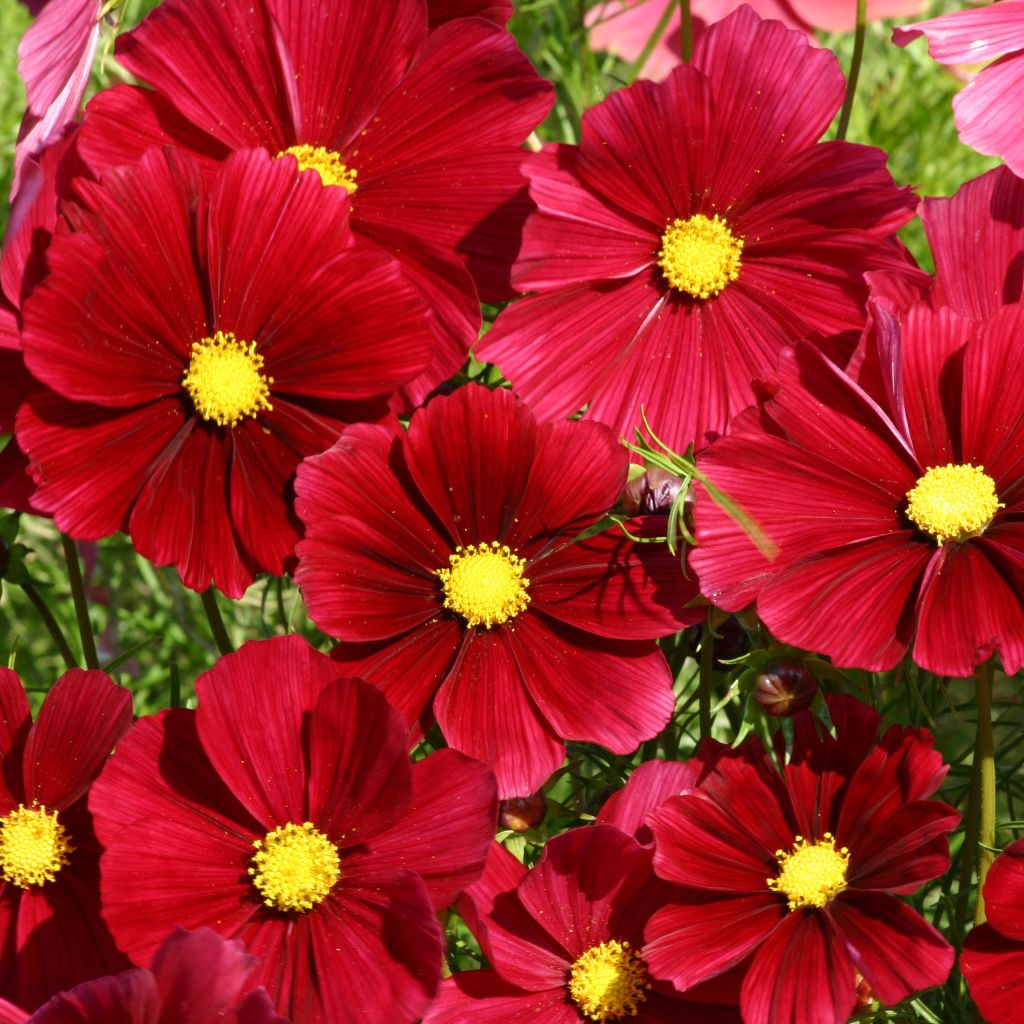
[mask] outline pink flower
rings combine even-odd
[[[942,63],[976,63],[998,58],[976,76],[953,100],[954,119],[962,141],[981,153],[1001,157],[1016,174],[1024,175],[1024,123],[1020,116],[1020,98],[1024,85],[1024,0],[1004,0],[1000,2],[964,10],[894,29],[893,40],[902,47],[922,34],[928,38],[928,53]]]

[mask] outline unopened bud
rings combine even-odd
[[[652,467],[628,482],[623,495],[623,506],[627,515],[633,515],[654,513],[667,515],[676,499],[682,486],[682,479],[665,470],[657,467]]]
[[[506,828],[518,833],[524,833],[541,824],[545,817],[547,809],[547,802],[542,790],[528,796],[510,798],[502,801],[500,807],[500,820],[502,827]]]
[[[756,678],[753,697],[769,717],[790,717],[810,706],[819,688],[818,680],[803,663],[792,659],[783,658],[770,663]]]

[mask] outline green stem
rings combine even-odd
[[[846,136],[863,56],[866,27],[867,0],[857,0],[855,40],[850,69],[847,81],[847,89],[840,117],[837,133],[837,138],[843,140]]]
[[[43,598],[33,584],[26,582],[19,585],[38,613],[44,625],[54,641],[67,668],[72,669],[78,667],[78,662],[59,624],[47,606]]]
[[[99,670],[99,663],[81,569],[78,550],[75,541],[62,533],[61,538],[70,587],[73,598],[77,623],[86,668]]]
[[[975,923],[980,924],[985,922],[985,911],[982,889],[994,856],[991,849],[995,846],[996,781],[992,711],[993,672],[992,661],[988,660],[976,669],[976,705],[978,718],[975,748],[975,758],[979,765],[980,785],[980,814],[977,855],[978,861]]]
[[[966,929],[968,905],[978,848],[979,826],[979,804],[981,783],[980,776],[980,764],[976,756],[972,765],[970,786],[964,826],[964,836],[962,845],[959,875],[959,887],[956,908],[956,920],[958,933],[962,936]]]
[[[232,653],[234,648],[229,637],[217,603],[215,589],[211,586],[200,594],[203,607],[216,645],[220,654],[224,655]]]
[[[699,728],[701,740],[711,735],[711,704],[713,680],[714,634],[711,626],[709,609],[709,617],[703,628],[700,653],[699,698],[698,708]]]
[[[631,66],[627,78],[627,84],[631,83],[639,77],[646,63],[654,49],[663,36],[674,11],[680,0],[670,0],[664,12],[636,61]]]
[[[681,19],[680,30],[680,44],[683,63],[690,63],[693,53],[693,34],[691,0],[680,0]]]

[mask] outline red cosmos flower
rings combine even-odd
[[[651,979],[642,957],[643,929],[649,917],[673,895],[675,888],[655,877],[651,867],[652,853],[616,828],[601,825],[576,829],[549,839],[536,866],[528,872],[503,846],[493,845],[484,876],[461,898],[459,907],[495,970],[460,973],[445,981],[423,1024],[508,1024],[512,1021],[541,1020],[548,1024],[630,1020],[642,1024],[740,1024],[735,991],[704,995],[731,995],[733,1005],[715,1005]]]
[[[670,634],[702,614],[684,606],[694,591],[663,544],[634,543],[616,527],[578,540],[605,516],[624,488],[628,455],[603,425],[568,422],[538,424],[529,409],[508,393],[471,385],[435,400],[413,416],[408,433],[398,438],[385,428],[353,428],[329,451],[304,463],[297,478],[297,509],[306,527],[296,575],[312,618],[326,632],[343,640],[333,654],[347,669],[381,687],[411,726],[428,727],[435,715],[448,743],[493,767],[503,798],[536,791],[564,759],[564,739],[591,741],[623,754],[663,729],[674,707],[671,672],[652,638]],[[663,533],[664,517],[632,520],[632,532]]]
[[[974,64],[998,57],[953,98],[954,119],[962,142],[980,152],[1001,157],[1016,174],[1024,174],[1024,130],[1019,117],[1019,95],[1024,83],[1024,0],[1003,0],[999,3],[961,10],[893,30],[893,41],[901,47],[923,34],[928,38],[928,52],[933,58],[946,64],[961,63]]]
[[[965,677],[996,650],[1011,675],[1024,664],[1024,409],[1021,393],[1004,385],[1024,369],[1019,338],[1024,325],[1024,306],[1009,306],[975,325],[949,310],[916,305],[899,318],[891,314],[879,320],[880,365],[891,367],[887,394],[871,396],[809,345],[784,352],[777,375],[763,387],[761,407],[735,423],[732,435],[716,442],[698,461],[703,471],[751,516],[763,532],[769,557],[756,547],[743,528],[699,493],[694,515],[698,547],[691,555],[704,595],[731,611],[755,601],[763,622],[783,642],[828,654],[837,664],[875,670],[891,669],[912,644],[914,661],[934,673]]]
[[[157,564],[176,564],[186,586],[202,591],[212,583],[237,598],[259,570],[282,574],[298,535],[291,507],[291,478],[301,457],[330,447],[348,421],[382,417],[395,387],[421,372],[434,346],[426,309],[396,262],[375,248],[356,244],[345,228],[348,195],[257,150],[235,154],[204,184],[194,159],[169,149],[151,151],[138,166],[109,173],[101,185],[81,183],[82,209],[68,214],[78,231],[53,241],[47,254],[53,271],[24,303],[23,347],[27,367],[53,391],[31,395],[20,409],[16,430],[38,486],[32,500],[73,537],[92,540],[126,528],[137,550]]]
[[[513,0],[427,0],[429,27],[433,28],[447,21],[465,17],[483,17],[503,26],[507,23],[513,12]]]
[[[242,943],[224,940],[207,927],[190,932],[177,928],[158,949],[151,969],[136,969],[89,981],[56,996],[31,1015],[9,1004],[0,1004],[0,1024],[118,1024],[289,1024],[276,1014],[265,988],[250,992],[246,981],[259,961],[243,952]]]
[[[585,114],[580,146],[551,146],[524,163],[537,211],[530,215],[513,277],[518,288],[539,293],[509,306],[477,348],[477,356],[497,363],[541,419],[563,417],[588,404],[586,414],[629,436],[641,420],[641,406],[658,436],[678,450],[724,429],[730,417],[752,402],[751,377],[773,365],[780,347],[798,337],[822,338],[864,326],[865,271],[907,265],[889,235],[912,216],[915,198],[893,185],[880,150],[839,142],[817,143],[845,95],[842,74],[832,53],[810,46],[803,37],[742,7],[701,37],[691,63],[662,83],[639,82],[614,94]]]
[[[58,991],[128,966],[99,915],[99,848],[84,795],[113,749],[132,722],[131,694],[100,671],[69,670],[52,686],[33,724],[25,691],[14,671],[0,667],[0,750],[4,766],[0,785],[0,995],[31,1011]]]
[[[104,849],[102,910],[120,946],[138,963],[147,964],[170,928],[209,926],[225,937],[240,939],[261,962],[252,979],[269,990],[280,1013],[296,1024],[366,1021],[394,1024],[418,1020],[437,987],[442,961],[442,937],[434,915],[481,873],[498,811],[493,777],[481,764],[447,749],[411,765],[400,720],[379,691],[360,680],[338,678],[338,666],[295,635],[249,643],[197,679],[198,712],[174,709],[137,722],[94,787],[90,804]]]
[[[486,300],[511,297],[508,275],[528,204],[521,172],[522,143],[551,106],[551,91],[501,27],[478,19],[456,19],[428,33],[426,0],[318,0],[314,17],[306,0],[166,0],[133,31],[118,38],[119,61],[156,91],[123,86],[102,92],[88,106],[82,151],[95,170],[138,159],[147,147],[172,141],[216,161],[235,148],[263,146],[276,156],[293,155],[302,167],[315,167],[325,182],[352,193],[352,229],[398,258],[439,318],[440,342],[431,367],[407,392],[411,407],[462,365],[479,331],[480,309],[467,264]]]
[[[1017,1024],[1021,1016],[1021,998],[1024,993],[1024,838],[1008,846],[991,866],[983,890],[987,923],[975,928],[966,939],[961,956],[961,967],[972,997],[985,1018],[993,1024]]]
[[[878,740],[878,713],[851,698],[832,697],[829,705],[838,738],[817,730],[809,711],[794,717],[794,747],[780,772],[756,739],[745,741],[737,756],[720,756],[694,790],[667,800],[649,816],[655,839],[654,869],[660,877],[684,887],[672,904],[655,912],[647,926],[642,954],[652,974],[685,991],[752,957],[742,985],[741,1010],[745,1024],[843,1024],[854,1009],[859,971],[882,1003],[897,1003],[909,994],[945,981],[955,952],[932,926],[892,894],[908,894],[949,867],[947,836],[960,817],[952,807],[930,799],[947,773],[927,731],[893,726]]]

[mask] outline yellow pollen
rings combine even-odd
[[[932,535],[939,546],[949,540],[960,542],[980,535],[990,524],[997,511],[1005,506],[998,501],[994,480],[984,472],[982,466],[949,464],[929,468],[908,493],[907,516],[919,529]]]
[[[263,359],[256,351],[256,343],[240,341],[233,333],[219,331],[192,344],[190,364],[181,381],[200,416],[221,426],[234,427],[245,417],[256,417],[261,410],[271,410],[273,406],[269,400],[269,387],[275,381],[262,373]]]
[[[288,153],[297,159],[300,170],[313,169],[318,173],[323,184],[329,186],[342,186],[350,195],[356,192],[358,186],[356,182],[357,170],[346,166],[337,152],[323,147],[306,144],[290,146],[277,154],[278,159]]]
[[[662,237],[662,247],[658,253],[658,263],[670,285],[694,298],[705,299],[716,295],[739,276],[744,240],[733,235],[726,222],[716,214],[711,218],[697,214],[684,221],[676,218],[667,227]]]
[[[289,823],[273,830],[263,839],[252,842],[256,852],[248,871],[265,904],[280,911],[308,911],[324,900],[340,877],[340,862],[337,847],[308,821],[302,824]]]
[[[777,877],[767,879],[768,887],[786,897],[791,912],[804,907],[823,908],[839,893],[846,888],[846,876],[849,860],[849,851],[845,846],[837,850],[832,833],[825,833],[821,839],[809,842],[800,836],[796,836],[793,848],[787,852],[778,849],[775,853],[780,869]]]
[[[590,948],[579,957],[572,966],[568,983],[569,994],[585,1018],[599,1022],[620,1020],[637,1015],[639,1007],[647,998],[647,991],[650,987],[645,964],[627,942],[612,940]]]
[[[19,807],[0,819],[0,876],[6,881],[22,888],[37,886],[54,881],[57,874],[69,861],[69,854],[74,851],[66,831],[59,821],[57,811],[48,812],[45,806],[38,805],[28,808],[19,803]]]
[[[529,603],[529,579],[523,577],[525,562],[514,554],[510,548],[495,542],[458,548],[449,557],[450,568],[435,570],[442,583],[444,598],[443,606],[461,615],[469,627],[482,625],[489,630],[493,625],[507,622],[525,609]]]

